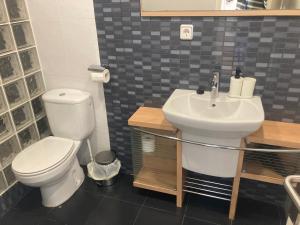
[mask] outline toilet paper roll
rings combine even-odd
[[[110,80],[110,73],[108,69],[106,69],[101,72],[92,72],[91,75],[91,80],[95,82],[104,83],[108,83]]]
[[[243,83],[243,79],[245,78],[238,78],[238,79],[233,76],[232,78],[231,76],[230,87],[229,96],[232,97],[240,97]]]
[[[245,79],[244,77],[243,85],[241,93],[241,97],[244,98],[249,98],[253,97],[254,89],[255,89],[256,79],[254,78],[246,77]]]
[[[147,134],[142,134],[142,148],[143,152],[148,153],[154,152],[155,150],[155,137],[153,135]]]

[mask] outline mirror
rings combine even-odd
[[[265,16],[278,15],[282,16],[287,15],[300,15],[300,0],[204,0],[172,0],[170,5],[170,0],[141,0],[141,8],[142,16],[257,16]]]

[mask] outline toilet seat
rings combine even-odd
[[[25,149],[16,156],[12,164],[12,168],[14,172],[19,174],[23,176],[30,176],[42,174],[47,172],[57,167],[63,163],[72,154],[75,144],[73,140],[62,138],[50,136],[39,141]]]

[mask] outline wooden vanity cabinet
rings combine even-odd
[[[181,132],[167,121],[161,109],[157,108],[140,107],[128,120],[128,124],[133,127],[132,136],[132,147],[134,171],[135,178],[133,184],[136,187],[147,189],[176,196],[177,207],[182,207],[183,200],[184,196],[183,185],[185,178],[182,166],[182,153],[181,142],[176,140],[170,140],[165,138],[155,137],[155,151],[151,152],[144,152],[142,149],[142,134],[141,130],[149,131],[158,134],[181,138]],[[241,179],[247,179],[281,185],[284,183],[285,175],[279,172],[271,166],[267,166],[258,160],[247,160],[247,154],[251,154],[251,152],[240,150],[236,176],[233,181],[230,207],[229,214],[229,219],[234,220],[237,206],[239,189]],[[292,148],[300,149],[300,124],[296,124],[271,121],[264,121],[262,127],[257,131],[242,140],[241,145],[241,149],[248,146],[249,143],[268,145],[274,148]],[[274,153],[282,160],[288,163],[295,164],[296,172],[298,172],[298,160],[289,160],[296,156],[285,153]],[[133,129],[138,127],[140,131]],[[300,157],[299,153],[295,153]]]
[[[278,172],[283,169],[284,165],[278,166],[277,163],[280,161],[285,163],[286,166],[293,166],[294,170],[289,172],[295,173],[299,173],[300,171],[298,160],[300,156],[299,153],[271,153],[270,158],[275,156],[278,161],[276,163],[272,162],[269,165],[263,162],[263,161],[269,157],[263,153],[252,153],[257,155],[252,158],[262,158],[262,160],[247,160],[247,154],[252,154],[250,152],[240,151],[236,177],[234,178],[229,217],[232,221],[235,218],[237,202],[239,190],[239,185],[241,178],[280,185],[284,185],[285,176],[292,174],[283,174],[283,171]],[[268,146],[271,148],[300,149],[300,124],[271,121],[265,120],[260,129],[246,137],[241,143],[241,147],[245,147],[245,143],[250,144],[259,144]],[[284,172],[288,173],[288,171]]]
[[[181,150],[181,142],[176,142],[178,141],[155,136],[152,135],[149,145],[145,147],[143,147],[145,135],[149,135],[142,132],[143,131],[148,131],[157,134],[180,138],[180,132],[171,124],[166,120],[161,109],[155,108],[141,107],[129,118],[128,123],[132,128],[132,149],[133,167],[134,179],[133,186],[176,196],[176,204],[178,207],[182,207],[183,197],[182,179],[183,173],[181,159],[182,155]],[[142,149],[147,147],[147,151]],[[136,130],[135,128],[139,128],[141,130]]]

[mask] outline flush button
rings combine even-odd
[[[59,96],[65,96],[67,94],[65,93],[60,93]]]

